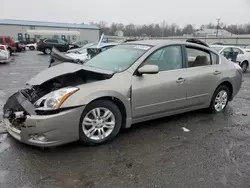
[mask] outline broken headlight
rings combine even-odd
[[[52,92],[44,96],[35,102],[34,106],[44,108],[46,110],[52,110],[59,109],[65,100],[69,97],[74,93],[79,90],[79,88],[73,87],[69,87],[67,88],[63,88]]]

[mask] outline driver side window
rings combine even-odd
[[[181,47],[182,46],[170,46],[159,49],[152,54],[149,57],[145,62],[145,64],[152,65],[156,65],[159,67],[159,71],[165,71],[179,69],[183,68],[182,52]]]

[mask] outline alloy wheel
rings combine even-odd
[[[214,107],[217,112],[221,112],[226,106],[228,101],[228,95],[226,91],[225,90],[221,90],[216,96],[214,104]]]
[[[82,129],[84,133],[89,139],[97,141],[102,140],[109,136],[111,134],[115,127],[115,117],[113,113],[110,110],[106,108],[98,107],[99,108],[95,108],[88,112],[84,118],[82,124]]]

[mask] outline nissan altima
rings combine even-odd
[[[14,94],[9,98],[4,106],[4,120],[8,133],[17,140],[24,143],[41,147],[51,147],[79,140],[85,144],[90,145],[101,144],[115,137],[122,128],[129,128],[132,124],[149,120],[200,109],[208,109],[214,113],[222,112],[239,91],[242,83],[242,74],[240,66],[232,63],[209,47],[191,42],[184,42],[157,40],[143,40],[126,43],[116,46],[96,56],[83,65],[65,63],[46,69],[28,81],[25,87]]]

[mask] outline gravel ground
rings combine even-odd
[[[201,111],[192,112],[170,117],[133,125],[130,129],[124,131],[113,141],[101,146],[93,147],[82,146],[78,142],[50,149],[42,149],[29,146],[16,141],[5,133],[4,127],[0,125],[0,188],[7,188],[114,188],[142,188],[161,187],[165,188],[182,187],[198,188],[203,187],[213,188],[218,187],[233,188],[250,187],[250,116],[249,112],[250,104],[250,72],[244,75],[245,81],[240,92],[224,113],[214,115]],[[26,81],[48,66],[48,57],[38,52],[26,51],[28,52],[15,54],[10,64],[0,65],[0,123],[2,119],[2,107],[8,96],[23,86]],[[188,128],[191,132],[184,132],[182,127]]]

